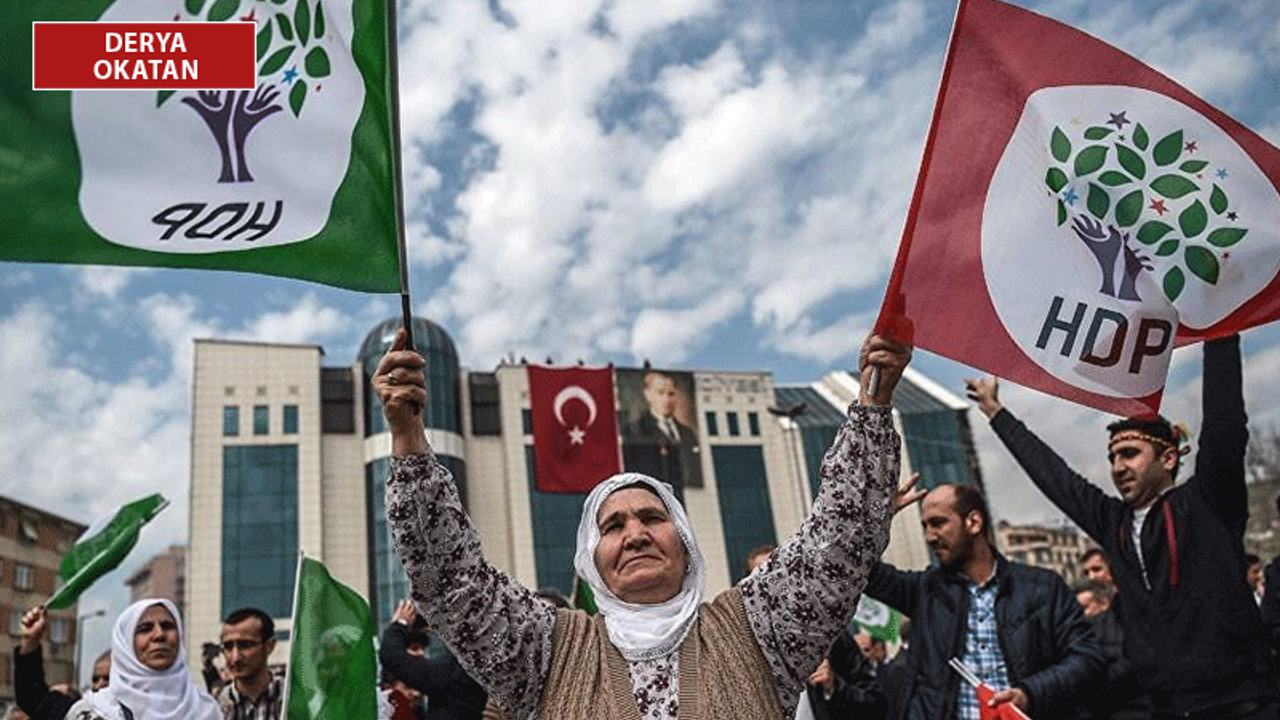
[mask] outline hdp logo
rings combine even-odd
[[[1160,287],[1167,300],[1176,304],[1190,278],[1214,287],[1219,281],[1224,260],[1230,259],[1230,249],[1247,235],[1224,187],[1232,176],[1229,169],[1202,157],[1196,140],[1182,129],[1173,130],[1154,142],[1144,124],[1129,119],[1125,110],[1110,113],[1105,123],[1081,128],[1073,139],[1072,126],[1055,126],[1047,143],[1051,162],[1044,181],[1055,198],[1058,226],[1067,225],[1095,257],[1102,275],[1099,293],[1122,300],[1141,301],[1136,284],[1141,273],[1154,272],[1160,277]]]
[[[313,237],[327,224],[333,200],[348,170],[355,127],[364,103],[364,82],[352,56],[353,20],[350,0],[117,0],[100,19],[119,21],[255,21],[258,82],[255,90],[187,91],[72,92],[72,122],[82,162],[81,211],[93,230],[119,244],[168,253],[209,253],[286,244]]]
[[[319,81],[330,75],[331,66],[326,46],[326,24],[323,5],[318,0],[314,3],[304,0],[271,0],[271,4],[260,2],[239,20],[258,22],[256,49],[259,83],[254,91],[204,91],[180,97],[180,102],[193,109],[209,129],[220,155],[221,165],[218,182],[251,182],[253,178],[247,163],[245,144],[249,134],[257,125],[282,109],[281,87],[288,88],[287,103],[294,117],[300,116],[310,88],[323,89]],[[186,19],[223,22],[234,18],[240,4],[238,0],[185,0]],[[161,107],[175,91],[159,91],[155,101]]]
[[[1160,390],[1179,325],[1205,329],[1223,320],[1269,284],[1280,266],[1280,195],[1248,154],[1224,131],[1195,110],[1158,92],[1119,86],[1068,86],[1041,89],[1031,95],[991,178],[982,215],[981,252],[983,271],[992,304],[1009,335],[1030,359],[1057,378],[1083,390],[1111,396],[1143,397]]]

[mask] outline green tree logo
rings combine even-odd
[[[322,43],[327,32],[322,0],[249,0],[250,11],[239,19],[257,21],[259,28],[256,37],[256,55],[259,81],[255,90],[200,91],[179,100],[193,109],[207,125],[221,155],[220,183],[254,181],[245,154],[245,142],[250,132],[262,121],[283,109],[277,101],[281,93],[277,84],[288,88],[287,103],[295,118],[300,116],[309,92],[320,90],[319,80],[330,75],[331,69],[329,55]],[[219,22],[227,21],[241,11],[242,0],[184,0],[186,19]],[[156,107],[163,105],[176,91],[158,91]]]
[[[1136,283],[1142,272],[1161,272],[1161,286],[1168,301],[1177,301],[1190,277],[1213,287],[1218,283],[1222,261],[1249,230],[1238,226],[1238,217],[1223,186],[1230,175],[1226,168],[1213,168],[1210,162],[1196,157],[1198,143],[1185,137],[1183,130],[1174,130],[1153,143],[1147,128],[1116,112],[1107,123],[1085,127],[1074,139],[1061,127],[1055,126],[1047,146],[1052,160],[1044,181],[1056,200],[1058,227],[1070,221],[1073,232],[1092,252],[1102,271],[1101,293],[1123,300],[1140,301]],[[1132,124],[1132,132],[1126,136],[1125,126]],[[1084,124],[1075,119],[1067,127]],[[1117,288],[1117,266],[1121,269]]]

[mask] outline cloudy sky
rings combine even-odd
[[[505,356],[698,368],[770,370],[778,383],[809,382],[831,369],[852,367],[886,284],[913,187],[955,8],[954,0],[403,0],[400,7],[402,117],[414,309],[450,331],[468,368],[488,370]],[[0,416],[0,494],[85,522],[132,498],[158,490],[174,500],[124,568],[91,592],[84,607],[122,608],[124,574],[165,545],[186,541],[192,339],[210,337],[321,344],[331,365],[348,364],[371,325],[398,312],[398,299],[279,279],[226,273],[6,264],[0,267]],[[1147,61],[1274,143],[1280,142],[1280,14],[1272,0],[1021,0],[1023,6],[1075,25]],[[1090,477],[1106,478],[1101,416],[1058,400],[1008,386],[1004,399]],[[1056,521],[1060,516],[1040,499],[974,414],[982,463],[997,514],[1015,521]],[[1280,423],[1280,405],[1271,389],[1280,374],[1280,333],[1265,327],[1244,336],[1250,412],[1261,429]],[[1164,411],[1198,427],[1199,349],[1176,352]],[[961,380],[973,371],[920,351],[914,366],[962,395]],[[106,641],[106,621],[88,627],[89,652]]]

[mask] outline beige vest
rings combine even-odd
[[[740,592],[734,587],[701,606],[695,625],[679,648],[679,720],[783,720],[775,680],[750,628]],[[554,629],[551,667],[540,702],[539,720],[640,720],[627,662],[609,640],[603,620],[578,611],[560,609]]]

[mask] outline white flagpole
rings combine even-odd
[[[292,609],[292,616],[290,626],[290,656],[286,664],[286,671],[284,681],[284,692],[282,700],[282,714],[287,719],[290,699],[291,681],[294,667],[293,656],[293,650],[297,635],[297,620],[299,616],[300,586],[301,573],[305,552],[299,549],[297,565],[295,573],[295,591]]]

